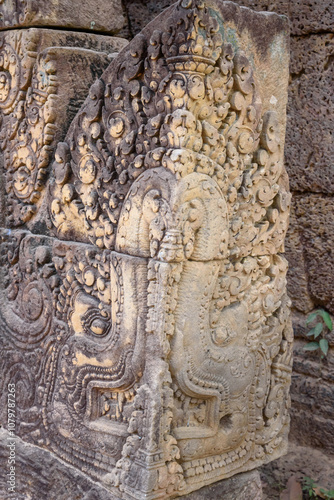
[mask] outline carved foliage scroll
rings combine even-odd
[[[57,142],[64,137],[71,120],[79,109],[90,86],[110,62],[105,51],[119,50],[124,44],[125,40],[108,37],[102,42],[96,35],[74,34],[68,36],[63,31],[31,28],[23,30],[12,30],[0,33],[0,110],[1,130],[0,134],[1,162],[1,176],[3,176],[3,195],[6,199],[3,217],[5,227],[21,227],[40,232],[42,227],[38,224],[42,219],[43,225],[49,226],[46,215],[47,207],[41,208]],[[86,50],[93,45],[96,50]],[[43,232],[48,231],[46,226]]]
[[[229,249],[231,255],[240,258],[252,253],[274,253],[282,247],[290,199],[288,194],[280,188],[279,181],[282,177],[282,155],[281,132],[275,110],[261,111],[261,97],[256,89],[253,69],[245,54],[222,40],[217,20],[209,15],[207,7],[202,6],[186,8],[179,6],[177,24],[165,32],[154,30],[148,40],[141,34],[131,42],[131,48],[120,61],[115,61],[103,78],[92,87],[86,105],[73,125],[69,143],[60,143],[54,165],[55,181],[51,211],[53,222],[60,236],[74,235],[78,240],[91,242],[102,248],[114,249],[120,211],[130,186],[145,170],[162,166],[180,178],[195,172],[206,174],[218,184],[228,205],[230,238]]]
[[[56,62],[52,57],[52,53],[38,54],[38,34],[28,37],[19,32],[14,32],[11,36],[7,35],[1,39],[0,76],[0,108],[2,112],[1,148],[4,153],[4,162],[6,170],[6,188],[9,218],[7,222],[11,225],[20,225],[30,220],[36,209],[36,203],[39,198],[46,176],[55,129],[57,83],[56,72]]]
[[[3,233],[2,258],[8,277],[1,295],[1,318],[6,359],[21,363],[17,378],[29,388],[21,415],[23,436],[55,451],[59,456],[104,482],[117,496],[126,499],[177,497],[215,481],[252,468],[281,455],[285,451],[289,420],[288,416],[292,339],[286,283],[286,262],[283,255],[290,200],[283,162],[285,79],[274,97],[269,95],[279,76],[273,64],[279,60],[287,72],[286,22],[276,16],[257,14],[217,1],[181,0],[138,35],[93,85],[65,140],[58,144],[47,189],[51,237],[34,236],[27,232]],[[45,146],[33,141],[40,118],[37,108],[35,120],[24,118],[28,135],[15,132],[17,162],[12,162],[13,178],[26,194],[34,177],[29,175],[26,188],[22,171],[30,167],[19,164],[20,148],[32,148],[37,164]],[[268,22],[267,52],[259,49],[254,19]],[[16,195],[15,207],[23,213],[28,202]],[[27,293],[32,301],[23,306]],[[250,26],[241,30],[241,20]]]

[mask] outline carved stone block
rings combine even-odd
[[[289,225],[286,240],[286,257],[289,263],[287,287],[288,293],[292,303],[292,307],[304,313],[309,313],[314,309],[314,305],[308,284],[308,270],[305,259],[306,255],[302,242],[303,236],[303,231],[300,219],[296,214],[296,209],[300,203],[299,196],[292,203],[290,214]],[[305,319],[303,319],[304,325],[305,323]]]
[[[45,219],[46,206],[37,213],[42,203],[45,190],[45,182],[49,173],[57,142],[63,139],[72,120],[86,97],[91,84],[99,77],[110,62],[109,53],[114,55],[128,43],[123,39],[90,34],[31,28],[27,30],[14,30],[0,33],[0,110],[1,128],[0,135],[2,163],[0,170],[2,197],[1,226],[16,227],[24,224],[29,228],[41,232],[45,231],[38,222],[41,216]],[[34,216],[33,225],[31,220]]]
[[[334,260],[332,252],[332,238],[334,227],[334,200],[332,198],[317,194],[297,195],[294,201],[294,210],[299,226],[299,235],[302,246],[306,270],[308,278],[308,285],[309,293],[316,303],[322,303],[333,315],[334,311],[333,281],[334,271]]]
[[[308,37],[293,37],[291,43],[291,76],[289,104],[289,120],[287,130],[287,148],[286,161],[290,179],[292,191],[304,193],[315,193],[334,194],[334,172],[333,166],[334,149],[332,137],[332,133],[334,126],[334,103],[331,93],[327,90],[332,88],[334,79],[334,68],[331,62],[334,51],[334,42],[332,33],[317,35],[312,35]],[[319,19],[323,18],[318,14]]]
[[[119,497],[110,492],[100,483],[92,479],[84,473],[70,466],[49,451],[25,442],[16,436],[15,442],[17,491],[21,493],[17,496],[17,500],[24,500],[31,498],[41,500],[119,500]],[[181,498],[186,500],[262,500],[260,473],[256,470],[237,475],[202,488]],[[4,464],[8,459],[8,443],[11,439],[11,435],[2,428],[0,432],[0,459]],[[7,498],[8,491],[5,476],[0,475],[0,498]]]
[[[122,4],[119,0],[96,0],[92,2],[85,0],[0,0],[0,30],[16,27],[34,27],[38,26],[45,27],[55,27],[70,28],[101,31],[111,34],[117,33],[123,27],[125,20]]]
[[[220,0],[180,0],[139,33],[90,88],[88,96],[63,140],[58,143],[42,205],[26,220],[18,218],[23,204],[15,191],[14,216],[18,230],[2,229],[1,260],[0,326],[2,333],[2,384],[15,381],[18,392],[19,435],[49,450],[105,484],[118,499],[164,499],[184,495],[214,482],[250,470],[285,453],[287,442],[292,339],[286,283],[287,262],[283,256],[290,202],[283,155],[288,74],[288,35],[286,18],[271,14],[260,14]],[[14,183],[22,182],[14,166]],[[21,141],[34,136],[23,131]],[[6,205],[13,198],[8,189]]]
[[[330,36],[334,22],[334,12],[332,0],[300,0],[236,0],[237,4],[259,11],[269,11],[286,16],[290,18],[290,30],[292,35],[302,35],[319,34]],[[173,4],[173,0],[126,0],[124,5],[129,22],[129,26],[131,34],[136,34],[152,19],[166,8]],[[314,58],[315,54],[311,52],[310,56]],[[299,55],[303,59],[303,52]]]

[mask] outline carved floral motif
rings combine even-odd
[[[2,114],[2,124],[0,137],[1,148],[4,153],[4,162],[6,177],[6,186],[8,223],[13,226],[21,225],[29,220],[36,211],[36,203],[39,198],[46,178],[47,168],[49,163],[52,143],[55,132],[55,116],[57,87],[56,70],[56,63],[52,56],[52,51],[38,54],[37,50],[38,42],[37,32],[29,38],[18,32],[13,32],[11,36],[7,35],[1,39],[0,58],[0,110]]]

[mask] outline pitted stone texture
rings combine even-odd
[[[30,28],[0,32],[0,57],[1,77],[0,100],[2,164],[0,170],[3,209],[0,217],[2,225],[8,227],[25,224],[29,225],[29,221],[41,205],[45,191],[45,182],[50,170],[49,165],[52,160],[56,143],[64,137],[69,125],[83,102],[92,83],[100,76],[111,60],[127,43],[124,39],[92,34],[63,32],[58,30]],[[40,226],[36,231],[41,232],[46,231],[45,224],[43,230]]]
[[[262,500],[262,486],[259,472],[257,471],[258,470],[240,474],[233,477],[203,488],[186,496],[180,497],[183,500],[216,500],[220,499],[227,500]]]
[[[307,2],[303,0],[289,0],[288,12],[287,14],[291,20],[291,34],[296,35],[303,34],[301,35],[327,31],[333,31],[334,13],[332,0],[311,0]],[[276,11],[276,2],[271,2],[270,10]]]
[[[307,34],[333,30],[334,17],[334,13],[332,0],[311,0],[307,2],[303,0],[238,0],[238,4],[246,6],[258,11],[271,11],[288,16],[291,22],[290,27],[292,35],[303,35]]]
[[[15,27],[56,27],[100,31],[110,34],[115,34],[123,27],[125,20],[122,2],[118,0],[109,0],[107,1],[99,0],[92,2],[88,0],[73,0],[69,1],[65,0],[5,0],[0,3],[0,29],[4,30]]]
[[[294,356],[291,395],[292,404],[291,411],[291,426],[290,439],[297,443],[325,450],[329,454],[333,454],[334,450],[332,435],[334,430],[334,332],[327,333],[326,337],[329,342],[329,350],[327,356],[321,360],[319,352],[308,352],[303,349],[310,340],[306,335],[309,330],[305,323],[305,316],[301,313],[293,313],[293,320],[295,337]],[[308,475],[306,471],[303,472]]]
[[[299,217],[297,217],[295,212],[296,208],[295,204],[292,202],[289,224],[285,246],[286,256],[289,263],[289,267],[287,277],[287,287],[289,296],[292,301],[292,307],[301,312],[308,313],[314,308],[314,303],[310,295],[308,287],[308,275],[304,255],[304,248],[301,239],[303,229]]]
[[[334,147],[332,135],[334,127],[334,101],[332,89],[334,80],[334,66],[333,62],[334,40],[334,35],[327,34],[325,35],[313,35],[309,37],[292,37],[291,42],[291,53],[290,76],[287,135],[286,142],[286,161],[292,191],[304,192],[334,193],[334,169],[333,165]]]
[[[334,298],[333,293],[334,285],[333,281],[334,273],[334,254],[333,250],[334,218],[334,199],[329,196],[311,194],[307,195],[296,195],[293,202],[302,245],[308,279],[308,287],[311,297],[317,305],[321,305],[334,314]]]
[[[269,11],[284,15],[290,18],[291,24],[291,32],[294,36],[327,31],[332,31],[334,23],[334,12],[332,0],[312,0],[308,2],[301,0],[238,0],[234,3],[259,11]],[[132,36],[136,34],[155,16],[174,2],[173,0],[127,0],[125,3],[125,8],[128,14],[130,33]]]
[[[318,352],[307,352],[303,349],[309,341],[306,336],[305,319],[303,315],[294,314],[293,318],[296,341],[294,351],[294,369],[292,379],[291,398],[292,402],[291,413],[291,439],[300,444],[306,445],[325,450],[330,454],[334,454],[334,444],[332,438],[334,431],[334,333],[326,334],[329,344],[329,350],[327,356],[321,360]]]

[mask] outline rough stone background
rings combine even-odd
[[[303,350],[306,340],[305,319],[311,311],[320,307],[324,308],[334,315],[334,157],[332,132],[334,128],[334,64],[334,0],[233,0],[238,4],[257,10],[273,11],[290,17],[291,33],[291,55],[290,86],[285,157],[293,196],[293,205],[286,249],[290,267],[288,287],[293,306],[293,317],[296,340],[292,393],[292,415],[291,438],[300,444],[323,449],[334,455],[334,334],[329,335],[330,350],[325,360],[320,361],[318,355]],[[174,0],[123,0],[127,23],[119,35],[131,39],[149,22],[165,8],[172,4]]]

